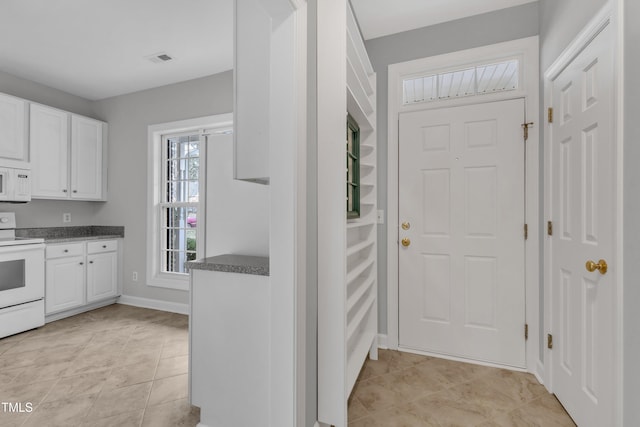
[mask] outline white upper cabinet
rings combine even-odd
[[[103,141],[103,122],[80,116],[72,115],[71,118],[71,198],[78,199],[94,199],[98,200],[102,199]]]
[[[0,94],[0,158],[21,161],[28,161],[27,155],[28,153],[26,133],[26,109],[27,103],[22,99],[3,94]]]
[[[30,145],[32,176],[32,198],[47,198],[64,199],[69,198],[68,173],[68,133],[69,114],[63,111],[37,104],[30,104]]]
[[[32,188],[32,198],[52,199],[106,200],[106,127],[106,123],[60,110],[36,104],[30,104],[30,152],[33,181]]]

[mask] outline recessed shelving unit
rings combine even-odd
[[[356,121],[359,128],[359,172],[360,202],[359,217],[347,219],[346,205],[344,221],[340,226],[344,228],[344,248],[339,255],[343,256],[344,276],[339,286],[319,286],[319,320],[318,325],[319,343],[318,352],[319,420],[335,427],[347,427],[347,402],[367,356],[377,360],[378,303],[377,298],[377,206],[376,169],[377,165],[376,134],[376,77],[369,59],[352,10],[347,2],[346,25],[346,57],[345,66],[346,95],[345,128],[347,124],[347,113]],[[343,164],[344,160],[331,158],[338,164]]]
[[[347,17],[347,111],[358,123],[361,129],[360,142],[360,183],[361,187],[360,218],[349,220],[347,224],[347,278],[345,290],[347,301],[346,332],[347,364],[345,397],[349,396],[368,354],[377,359],[377,239],[376,138],[376,77],[369,59],[352,10],[348,6]]]

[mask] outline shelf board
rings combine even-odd
[[[353,255],[366,248],[373,245],[375,243],[375,239],[374,238],[370,238],[366,240],[358,243],[357,244],[347,248],[346,254],[349,256]]]
[[[347,31],[351,36],[354,41],[354,46],[362,62],[364,67],[367,74],[373,74],[374,71],[365,47],[364,42],[360,34],[359,28],[352,10],[350,6],[347,6]]]
[[[358,104],[366,115],[372,115],[375,111],[375,106],[371,98],[367,93],[358,77],[353,65],[347,57],[347,86],[352,92]]]
[[[347,35],[347,57],[353,66],[358,78],[361,83],[366,94],[370,97],[374,92],[374,88],[365,69],[365,67],[357,51],[356,44],[351,34],[348,30]]]
[[[366,299],[365,301],[354,316],[352,321],[347,323],[347,340],[351,340],[357,330],[362,322],[365,318],[370,312],[376,300],[376,295],[371,293]]]
[[[352,116],[359,125],[362,132],[366,133],[375,131],[375,114],[367,115],[356,99],[351,89],[347,86],[347,110]]]
[[[367,291],[369,291],[372,287],[375,281],[375,277],[369,275],[364,277],[363,277],[360,284],[350,297],[348,298],[347,303],[347,314],[351,310]]]
[[[373,265],[375,261],[375,256],[370,257],[365,259],[362,259],[360,263],[349,272],[347,273],[346,282],[347,287],[365,271]]]
[[[361,218],[358,218],[357,223],[355,219],[353,222],[348,222],[347,225],[347,229],[352,229],[363,228],[365,227],[374,225],[373,223],[369,222],[360,222]]]
[[[347,395],[350,395],[366,358],[375,339],[375,334],[372,332],[364,332],[360,339],[356,344],[351,352],[347,356]]]

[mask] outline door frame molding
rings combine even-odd
[[[539,46],[538,35],[491,45],[389,65],[388,72],[388,106],[387,207],[387,346],[391,349],[398,349],[399,325],[398,321],[399,305],[398,255],[399,251],[398,241],[399,229],[398,208],[399,204],[398,189],[399,154],[398,125],[399,114],[404,112],[451,107],[521,98],[525,99],[525,112],[534,112],[528,115],[528,120],[536,122],[529,132],[529,138],[526,147],[526,219],[529,229],[529,237],[525,242],[525,298],[526,322],[529,326],[529,338],[526,343],[527,371],[534,373],[542,382],[542,365],[539,354],[542,338],[540,332],[540,265],[539,261],[541,240],[539,214],[539,156],[540,127],[539,122]],[[515,56],[522,58],[522,86],[516,90],[457,99],[402,105],[402,79],[412,75],[456,69],[475,63]]]
[[[611,263],[612,285],[614,289],[613,325],[614,349],[613,359],[614,365],[614,426],[622,426],[623,402],[623,274],[623,147],[624,112],[623,24],[622,20],[623,0],[609,0],[569,44],[544,73],[544,105],[549,106],[552,102],[552,84],[561,72],[609,25],[612,29],[615,46],[613,65],[614,82],[612,95],[614,108],[612,114],[614,174],[614,204],[616,211],[613,217],[614,224],[613,249],[615,258]],[[552,293],[548,257],[550,257],[551,241],[545,234],[544,241],[544,277],[544,331],[552,332]],[[551,151],[551,125],[547,122],[544,127],[544,218],[551,218],[551,165],[549,156]],[[544,383],[549,391],[553,393],[552,351],[544,347],[544,366],[549,368],[544,370]]]

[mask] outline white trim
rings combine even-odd
[[[183,303],[177,303],[154,299],[125,295],[121,295],[117,302],[119,304],[152,309],[181,314],[189,315],[189,304]]]
[[[66,310],[62,312],[52,314],[45,317],[45,323],[49,323],[55,321],[93,310],[106,306],[114,304],[118,301],[118,297],[114,297],[105,300],[85,305],[72,309]]]
[[[616,244],[614,248],[616,255],[616,264],[614,268],[621,273],[616,276],[615,284],[616,294],[614,301],[616,305],[614,323],[615,332],[614,337],[614,353],[613,357],[614,363],[614,426],[622,427],[624,422],[624,370],[625,366],[624,355],[624,230],[624,147],[625,135],[624,131],[625,123],[625,79],[624,66],[625,62],[624,51],[625,47],[624,36],[625,27],[624,22],[624,8],[625,0],[611,0],[614,2],[613,23],[616,32],[615,36],[616,44],[614,55],[614,77],[615,81],[614,104],[616,123],[615,127],[616,133],[615,141],[617,150],[615,154],[617,173],[615,177],[616,183],[616,207],[617,211],[616,222]]]
[[[533,373],[534,377],[535,376],[539,383],[544,385],[545,371],[543,363],[539,360],[537,363],[536,369]]]
[[[378,348],[381,349],[388,349],[388,336],[385,334],[378,334],[377,339]]]
[[[614,141],[615,177],[615,198],[616,214],[614,220],[614,245],[615,266],[610,273],[615,275],[611,282],[614,287],[614,320],[613,324],[614,346],[614,374],[613,378],[614,426],[623,426],[623,313],[624,306],[623,301],[624,284],[623,277],[623,200],[624,104],[624,53],[623,0],[610,0],[603,7],[567,47],[544,73],[544,105],[550,105],[552,100],[552,82],[591,42],[607,25],[612,25],[615,33],[614,74],[613,128],[615,133]],[[551,150],[550,126],[546,125],[544,133],[545,155],[544,179],[545,199],[545,218],[551,218],[550,196],[552,183],[549,178],[551,171],[551,164],[548,157]],[[544,282],[545,301],[544,324],[545,331],[551,331],[552,319],[551,281],[548,263],[545,263]],[[550,350],[545,349],[544,366],[544,381],[548,390],[553,392],[553,376]],[[544,253],[546,258],[550,248],[551,240],[545,237]]]
[[[555,80],[564,69],[590,44],[601,31],[611,23],[612,15],[612,8],[610,3],[602,8],[592,19],[587,25],[570,44],[547,69],[544,74],[544,78],[551,81]]]
[[[514,371],[519,372],[528,372],[528,369],[524,368],[517,367],[478,360],[469,359],[461,357],[453,356],[444,354],[418,350],[411,348],[399,346],[398,350],[409,353],[414,354],[438,358],[482,366],[492,367]]]
[[[294,419],[294,425],[302,425],[306,424],[307,412],[307,378],[316,373],[308,374],[307,357],[307,274],[307,261],[308,257],[307,238],[307,189],[308,185],[307,162],[308,154],[307,150],[308,132],[307,90],[309,83],[307,79],[308,65],[307,59],[308,33],[307,23],[308,19],[308,6],[306,0],[292,0],[292,4],[295,10],[295,40],[296,60],[295,71],[296,75],[295,90],[297,121],[296,131],[297,167],[294,171],[297,185],[294,189],[295,209],[295,236],[296,240],[295,275],[293,290],[295,300],[294,315],[294,361],[295,365],[294,380],[294,393],[296,397]]]
[[[306,270],[306,246],[304,222],[300,220],[306,216],[306,184],[304,180],[306,173],[306,163],[298,160],[306,155],[307,89],[307,3],[302,1],[262,0],[261,4],[274,21],[271,35],[270,72],[269,139],[269,165],[278,165],[269,169],[270,197],[269,245],[270,261],[270,348],[265,349],[265,356],[269,361],[269,418],[264,424],[282,427],[295,427],[299,418],[304,419],[304,390],[306,390],[305,343],[298,341],[298,328],[304,328],[303,318],[305,311],[298,311],[303,305]]]
[[[147,167],[148,172],[147,199],[147,232],[146,277],[148,286],[159,287],[187,291],[189,287],[189,274],[181,275],[159,272],[159,260],[157,254],[159,243],[159,219],[157,213],[157,206],[160,202],[161,186],[161,168],[155,167],[160,164],[161,153],[159,141],[163,134],[169,133],[177,133],[202,129],[230,127],[233,123],[233,113],[222,114],[152,125],[148,126]],[[206,204],[206,195],[200,202],[200,210],[203,214]],[[202,242],[206,240],[203,232],[199,231],[199,237]],[[201,182],[205,179],[203,174]]]
[[[387,213],[387,296],[388,300],[387,343],[390,350],[398,348],[398,210],[398,116],[400,112],[424,110],[482,103],[519,98],[525,98],[525,107],[528,121],[539,122],[539,56],[538,37],[535,36],[477,48],[390,65],[388,72],[388,147],[387,182],[388,186]],[[520,57],[523,76],[519,89],[500,93],[458,99],[403,106],[400,88],[404,77],[413,74],[472,64],[507,57]],[[527,342],[527,368],[531,373],[536,371],[539,347],[539,267],[539,165],[539,124],[530,129],[526,150],[527,159],[526,218],[529,228],[529,238],[526,242],[526,321],[529,326],[529,334],[530,338]]]

